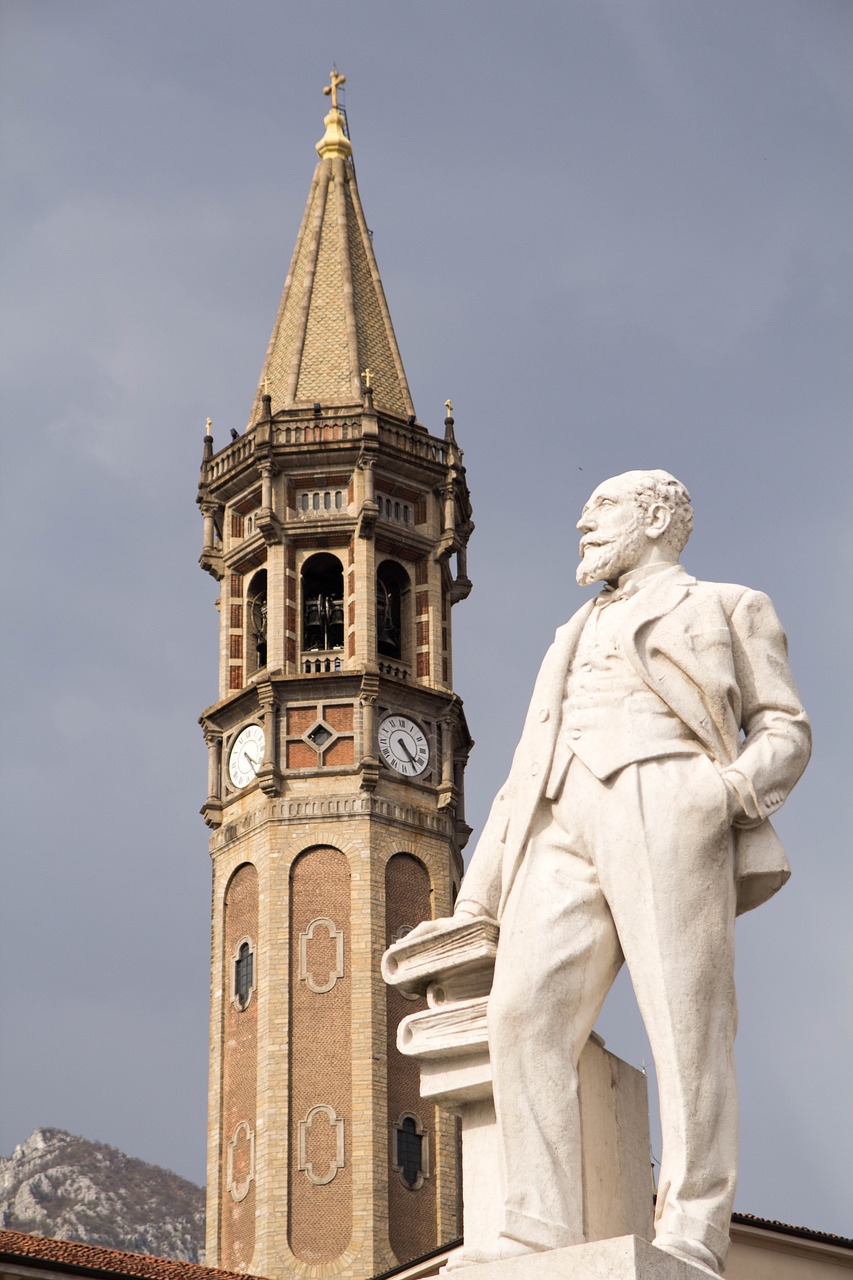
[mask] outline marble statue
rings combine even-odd
[[[737,1171],[738,1120],[733,1050],[737,1018],[734,979],[734,916],[767,900],[789,877],[784,851],[769,821],[805,769],[810,751],[810,729],[789,668],[785,637],[768,596],[742,586],[697,581],[678,562],[694,521],[688,492],[674,477],[663,471],[631,471],[599,484],[582,510],[578,584],[604,583],[603,590],[559,629],[542,665],[508,780],[495,800],[461,887],[455,918],[491,917],[501,925],[488,1009],[488,1036],[505,1195],[499,1234],[492,1247],[464,1259],[467,1265],[579,1244],[585,1241],[580,1185],[582,1139],[577,1084],[578,1059],[623,960],[627,963],[654,1056],[659,1086],[663,1144],[655,1214],[655,1246],[707,1274],[719,1275],[725,1259]]]

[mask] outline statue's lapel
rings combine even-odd
[[[562,705],[569,666],[585,623],[593,607],[593,601],[589,601],[557,631],[554,642],[548,650],[539,672],[530,705],[524,736],[536,742],[536,754],[549,753],[553,748],[553,742],[558,732]]]
[[[623,634],[630,650],[638,648],[638,637],[643,628],[671,612],[685,597],[689,589],[697,581],[678,563],[670,569],[663,570],[626,602]]]
[[[691,644],[690,615],[679,608],[697,581],[678,564],[671,570],[663,571],[627,602],[623,636],[626,654],[649,687],[661,697],[707,747],[716,758],[727,761],[731,756],[713,723],[707,702],[708,672],[698,668]]]
[[[547,683],[547,691],[543,690],[545,694],[544,703],[554,710],[559,710],[564,695],[569,666],[585,624],[594,607],[594,597],[580,608],[557,632],[551,654],[552,660],[549,664]]]

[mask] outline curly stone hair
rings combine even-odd
[[[653,504],[662,504],[672,513],[671,523],[662,539],[679,554],[687,543],[693,526],[693,512],[690,496],[685,486],[669,473],[661,470],[636,471],[637,480],[635,494],[640,510],[644,516]]]

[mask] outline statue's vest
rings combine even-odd
[[[630,763],[677,754],[693,754],[703,749],[695,736],[663,700],[651,690],[624,654],[621,643],[622,599],[595,607],[585,624],[569,669],[562,707],[560,729],[545,794],[548,799],[557,799],[572,755],[576,755],[597,778],[604,780]]]

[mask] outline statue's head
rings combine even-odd
[[[693,515],[689,494],[684,486],[668,472],[655,471],[630,471],[605,481],[597,487],[584,507],[577,527],[582,533],[577,580],[582,586],[597,581],[614,582],[623,574],[649,563],[676,563],[692,529]]]

